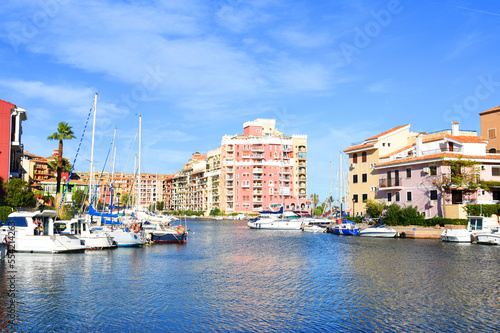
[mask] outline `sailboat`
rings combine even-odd
[[[97,92],[94,99],[94,118],[91,150],[90,185],[89,197],[91,198],[88,209],[87,218],[92,224],[95,216],[98,220],[100,225],[93,225],[90,229],[91,233],[103,237],[111,237],[118,247],[141,247],[144,243],[145,238],[143,233],[137,223],[133,224],[130,229],[124,227],[123,223],[117,220],[118,216],[117,214],[96,212],[93,206],[93,198],[96,196],[92,194],[93,172],[93,157],[96,115],[97,105]],[[113,190],[111,190],[111,199],[110,210],[112,213],[113,199]]]

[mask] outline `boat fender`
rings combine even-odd
[[[183,225],[178,225],[176,228],[177,233],[180,234],[184,233],[185,230]]]
[[[134,233],[138,233],[140,229],[139,225],[136,223],[135,222],[132,226],[132,230]]]
[[[405,232],[401,232],[400,234],[400,238],[406,238],[406,233]]]

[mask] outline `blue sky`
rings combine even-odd
[[[138,114],[142,115],[142,172],[172,173],[181,169],[194,151],[204,152],[219,146],[223,135],[241,133],[244,122],[258,118],[276,118],[278,129],[288,134],[308,134],[309,195],[314,190],[324,201],[330,190],[330,158],[336,173],[339,152],[351,144],[399,125],[410,124],[413,131],[434,131],[451,127],[451,121],[459,121],[461,129],[480,130],[478,113],[500,104],[500,3],[494,0],[394,1],[357,0],[335,1],[258,0],[254,1],[91,1],[56,0],[36,1],[5,1],[0,9],[0,97],[28,110],[22,138],[26,151],[49,156],[57,144],[46,139],[62,120],[72,126],[77,139],[65,142],[64,156],[73,159],[94,94],[98,92],[95,160],[97,169],[101,170],[116,126],[117,130],[117,156],[115,170],[131,172],[137,147],[132,148],[138,128]],[[90,129],[86,134],[76,169],[83,172],[89,169]]]

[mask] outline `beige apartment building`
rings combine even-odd
[[[498,106],[480,113],[480,123],[481,131],[480,133],[482,137],[488,140],[487,148],[487,153],[497,154],[500,150],[500,132],[499,134],[500,126],[500,106]]]

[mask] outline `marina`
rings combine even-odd
[[[16,253],[15,298],[8,296],[9,268],[5,259],[0,264],[0,315],[0,331],[76,331],[109,332],[158,330],[162,331],[307,332],[315,331],[370,332],[450,332],[465,331],[488,332],[495,331],[499,324],[497,313],[499,298],[498,284],[485,282],[500,279],[500,264],[497,259],[499,247],[441,242],[437,240],[397,239],[375,239],[368,237],[352,237],[279,230],[250,230],[244,221],[194,219],[188,223],[192,231],[188,244],[169,244],[68,254],[38,254]],[[8,325],[8,307],[11,299],[16,301],[14,324]]]

